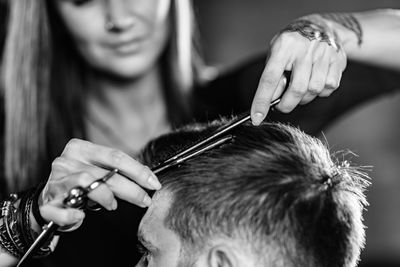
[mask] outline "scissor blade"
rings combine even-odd
[[[234,120],[218,129],[208,137],[198,142],[186,149],[173,156],[154,168],[153,172],[157,173],[166,169],[173,165],[179,158],[184,157],[193,151],[214,140],[220,136],[228,132],[234,128],[250,120],[249,112],[245,112],[240,115]],[[280,101],[280,97],[270,103],[270,107],[272,108],[276,106]]]
[[[224,143],[234,138],[230,135],[217,140],[213,142],[208,144],[189,154],[185,154],[184,156],[180,157],[174,161],[170,162],[166,164],[161,165],[151,170],[156,174],[157,174],[163,171],[179,164],[191,158],[211,149]]]

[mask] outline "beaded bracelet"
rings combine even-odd
[[[17,209],[15,206],[18,200],[18,196],[16,194],[10,195],[10,197],[2,203],[1,207],[0,226],[0,246],[16,257],[20,258],[28,249],[32,245],[39,234],[34,231],[31,227],[30,217],[30,213],[37,197],[36,192],[39,190],[30,190],[20,194],[20,201]],[[49,240],[43,247],[38,250],[34,256],[35,258],[49,255],[52,251],[50,245],[52,240]]]
[[[23,241],[22,234],[19,230],[18,227],[18,209],[13,205],[11,205],[10,211],[10,215],[6,217],[6,228],[7,228],[12,239],[19,251],[21,255],[22,257],[22,255],[26,249],[26,245]]]
[[[4,201],[1,210],[1,215],[0,236],[0,240],[1,246],[5,249],[11,254],[17,257],[20,257],[22,253],[20,248],[19,248],[17,244],[18,242],[17,240],[13,239],[13,234],[11,233],[10,224],[10,219],[13,215],[14,211],[13,206],[17,199],[17,195],[13,194],[12,193],[8,199]]]
[[[0,223],[0,245],[11,254],[15,256],[17,256],[17,250],[14,245],[12,241],[9,237],[7,231],[5,223],[5,219],[9,212],[9,205],[11,205],[11,201],[12,200],[8,199],[4,201],[3,202],[1,206]]]
[[[5,224],[3,221],[3,219],[1,219],[0,222],[0,246],[6,250],[7,252],[16,257],[20,256],[19,255],[18,249],[17,249],[12,241],[9,237],[8,233],[6,229]]]

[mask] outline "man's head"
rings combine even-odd
[[[364,230],[362,222],[362,210],[366,202],[363,192],[367,183],[363,178],[363,174],[345,164],[333,161],[326,147],[318,140],[288,126],[266,123],[259,127],[244,125],[237,127],[232,133],[234,137],[232,142],[206,152],[158,176],[164,187],[154,195],[152,203],[141,222],[138,235],[148,253],[142,258],[141,265],[172,267],[195,266],[205,267],[282,266],[355,266],[364,242]],[[216,129],[219,122],[206,126],[196,125],[159,138],[148,145],[143,154],[143,161],[150,165],[158,163]]]

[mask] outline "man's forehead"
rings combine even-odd
[[[139,239],[145,248],[145,249],[149,251],[152,256],[151,258],[153,262],[152,265],[157,266],[179,266],[178,264],[182,247],[180,239],[176,232],[163,225],[170,208],[172,200],[171,195],[167,193],[164,188],[156,193],[153,197],[152,205],[148,209],[139,226]]]
[[[150,205],[141,221],[139,228],[139,235],[147,240],[151,241],[155,239],[154,235],[157,233],[153,230],[159,229],[164,225],[164,221],[168,213],[172,200],[172,194],[167,190],[163,189],[156,192],[152,199],[152,204]]]

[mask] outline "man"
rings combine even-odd
[[[158,176],[164,187],[155,193],[152,204],[141,221],[138,233],[140,248],[144,255],[137,266],[159,266],[168,267],[199,266],[203,267],[286,266],[325,266],[356,266],[365,239],[362,221],[362,210],[366,202],[363,192],[367,184],[364,174],[344,163],[340,165],[334,162],[325,146],[319,141],[294,128],[280,124],[266,124],[259,127],[244,125],[238,127],[232,132],[233,140],[229,143],[210,150]],[[143,153],[143,159],[145,163],[162,161],[216,128],[218,123],[207,126],[195,126],[162,137],[151,143]]]

